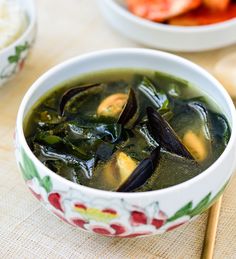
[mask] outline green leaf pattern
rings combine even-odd
[[[32,43],[30,43],[26,41],[26,42],[21,45],[16,46],[14,50],[14,54],[10,55],[7,59],[7,63],[5,67],[3,67],[0,71],[0,80],[4,80],[8,78],[9,78],[20,69],[21,69],[28,52]]]
[[[21,58],[21,54],[26,50],[30,47],[29,46],[28,42],[24,42],[26,43],[23,45],[19,45],[15,47],[15,54],[13,55],[8,57],[8,61],[11,65],[13,63],[17,63],[19,62]]]
[[[202,212],[204,208],[207,208],[207,204],[208,205],[210,201],[211,193],[210,193],[204,197],[195,207],[195,208],[190,211],[189,214],[192,218],[193,217],[197,215]]]
[[[39,183],[46,191],[48,193],[52,191],[52,187],[53,187],[51,179],[49,176],[44,176],[46,177],[41,178],[35,166],[31,160],[27,155],[23,149],[22,150],[21,152],[22,156],[22,163],[20,163],[20,168],[23,174],[25,181],[32,180],[33,178],[37,178],[39,182]]]
[[[183,216],[188,215],[189,215],[190,212],[192,208],[192,202],[190,202],[188,203],[179,210],[171,217],[166,221],[170,222],[173,221]]]
[[[180,209],[172,216],[167,220],[167,222],[171,222],[183,216],[190,216],[190,218],[191,218],[201,213],[213,205],[213,204],[220,196],[223,192],[228,182],[229,181],[227,181],[218,193],[212,198],[211,197],[211,192],[209,192],[194,208],[192,202],[190,202],[185,205]]]
[[[42,188],[43,186],[47,193],[49,193],[52,189],[52,184],[51,180],[49,176],[45,176],[41,181],[41,183],[40,181]]]

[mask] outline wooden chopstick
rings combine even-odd
[[[217,229],[219,218],[222,201],[223,195],[221,195],[221,196],[218,200],[212,207],[209,212],[207,225],[205,235],[201,259],[213,259],[216,236]],[[236,99],[232,99],[235,106],[236,106]]]
[[[217,202],[214,204],[210,210],[208,217],[208,219],[205,236],[203,248],[202,253],[201,259],[212,259],[214,254],[214,250],[216,235],[219,218],[222,201],[222,197],[224,197],[221,195]]]

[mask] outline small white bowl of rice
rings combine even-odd
[[[1,86],[11,79],[14,75],[22,69],[25,61],[28,55],[30,49],[34,42],[36,31],[36,14],[34,2],[33,0],[0,0],[0,86]]]

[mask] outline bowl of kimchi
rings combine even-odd
[[[104,16],[110,25],[121,33],[129,38],[146,46],[172,51],[192,52],[196,52],[220,48],[236,43],[236,0],[144,0],[104,0],[98,2]]]

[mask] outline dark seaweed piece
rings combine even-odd
[[[86,160],[94,154],[101,143],[105,142],[110,143],[116,143],[120,141],[123,137],[122,125],[114,123],[115,124],[92,123],[88,122],[85,124],[75,121],[65,122],[64,121],[63,125],[58,126],[51,130],[47,131],[43,131],[39,130],[32,138],[34,143],[42,144],[46,146],[50,146],[61,151],[68,153],[77,157],[83,160]]]
[[[56,160],[58,161],[51,161],[49,160],[44,163],[44,164],[51,170],[61,176],[69,180],[78,184],[82,184],[81,181],[81,174],[78,174],[78,169],[74,168],[70,166],[65,165],[62,161]]]
[[[182,99],[175,99],[170,98],[172,114],[169,114],[172,116],[165,116],[169,113],[161,114],[164,119],[168,121],[168,122],[173,128],[175,132],[178,132],[178,135],[181,139],[185,134],[187,129],[194,129],[194,131],[203,134],[206,138],[210,140],[209,130],[210,126],[210,122],[209,115],[210,111],[206,108],[207,106],[203,97],[199,96],[194,98],[181,100]]]
[[[170,152],[186,158],[194,160],[192,156],[182,143],[174,131],[168,123],[156,110],[151,107],[147,107],[148,125],[148,129],[153,137],[158,142],[160,146]]]
[[[164,90],[170,94],[171,95],[172,95],[171,92],[173,89],[174,87],[174,95],[176,96],[175,92],[179,96],[181,96],[182,89],[185,89],[189,87],[190,85],[189,81],[186,80],[181,78],[178,78],[174,76],[161,72],[154,71],[154,81],[158,82],[158,87]]]
[[[121,137],[122,133],[122,127],[120,124],[112,123],[114,124],[93,123],[81,124],[77,122],[68,122],[67,127],[67,134],[70,140],[86,140],[101,139],[108,142],[114,143],[118,141]]]
[[[124,126],[131,123],[131,124],[135,122],[135,116],[137,113],[138,107],[136,97],[133,89],[131,88],[129,92],[129,94],[127,102],[119,118],[117,123],[118,123]]]
[[[208,112],[206,108],[203,103],[201,103],[197,101],[192,101],[187,104],[188,106],[199,114],[201,118],[204,123],[204,125],[209,125],[208,118]]]
[[[97,147],[101,142],[101,140],[91,140],[75,142],[75,143],[73,142],[66,136],[63,143],[64,144],[63,151],[65,148],[65,151],[79,158],[79,159],[86,160],[90,158],[94,153]]]
[[[51,146],[52,145],[53,145],[63,142],[63,139],[61,137],[51,134],[51,132],[49,131],[39,131],[35,134],[34,139],[35,141],[46,144]]]
[[[54,134],[53,131],[54,130],[46,131],[37,130],[36,134],[32,137],[34,143],[41,144],[45,146],[54,148],[55,150],[59,150],[68,153],[77,157],[80,159],[85,160],[89,159],[91,156],[91,152],[87,152],[91,150],[91,144],[82,142],[78,145],[74,145],[66,135],[65,132],[61,132],[60,136]]]
[[[96,160],[107,161],[112,155],[115,149],[115,145],[114,144],[106,143],[101,143],[98,147],[96,151]]]
[[[160,189],[165,188],[182,183],[196,176],[204,170],[204,167],[202,167],[193,160],[187,159],[169,152],[162,149],[161,152],[161,158],[158,167],[149,179],[148,179],[144,185],[134,191],[141,191],[141,192]],[[174,170],[169,170],[170,167]]]
[[[153,150],[150,156],[141,161],[137,167],[128,178],[117,190],[117,192],[130,192],[143,185],[151,176],[155,170],[160,160],[160,147],[157,147],[157,148]]]
[[[89,90],[95,87],[101,86],[101,84],[99,83],[94,83],[96,84],[91,84],[79,86],[74,88],[70,89],[64,93],[60,101],[59,109],[61,117],[62,116],[64,115],[64,109],[67,103],[74,97],[80,93],[84,92],[85,91]]]
[[[137,127],[136,129],[131,131],[131,134],[129,134],[128,138],[116,145],[117,149],[127,154],[133,159],[139,161],[141,161],[150,155],[150,154],[158,145],[157,143],[155,146],[151,146],[147,139],[145,138],[139,130]]]
[[[231,134],[230,126],[229,125],[225,117],[225,116],[222,115],[217,113],[211,112],[209,113],[210,117],[212,126],[211,131],[212,136],[213,134],[213,142],[222,142],[224,145],[225,146],[228,144]],[[223,150],[222,151],[223,153]]]
[[[50,161],[62,161],[64,164],[78,169],[78,171],[81,170],[86,178],[91,179],[95,162],[95,158],[93,157],[89,159],[86,161],[84,161],[80,159],[75,156],[65,153],[59,152],[52,148],[37,144],[35,144],[34,147],[34,152],[39,159],[43,162]]]
[[[193,102],[189,102],[188,105],[189,107],[199,114],[204,126],[204,133],[207,139],[211,141],[212,143],[212,137],[210,131],[210,123],[211,125],[209,118],[209,113],[207,109],[203,103],[198,101],[191,101]]]
[[[157,91],[156,87],[153,84],[148,78],[144,76],[137,86],[138,90],[142,92],[152,103],[157,109],[162,110],[168,110],[169,101],[167,96],[163,90]]]

